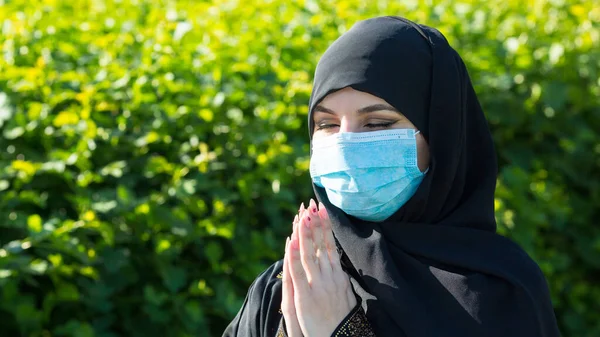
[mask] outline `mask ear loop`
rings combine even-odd
[[[427,169],[423,172],[421,172],[424,175],[428,173],[429,169],[429,167],[427,167]],[[420,130],[416,130],[416,132],[414,134],[415,136],[421,132]],[[417,163],[418,161],[418,150],[417,152]],[[420,172],[420,168],[419,171]]]

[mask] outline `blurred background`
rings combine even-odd
[[[312,196],[308,167],[307,106],[315,64],[329,44],[358,20],[381,15],[398,15],[441,29],[465,60],[493,132],[500,165],[495,205],[499,232],[518,242],[540,265],[549,282],[561,330],[566,337],[600,336],[600,79],[600,5],[595,1],[542,0],[344,1],[310,0],[218,1],[88,0],[0,0],[0,336],[69,336],[86,337],[147,336],[219,336],[240,307],[251,281],[281,255],[297,207]]]

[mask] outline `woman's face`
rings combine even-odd
[[[313,134],[313,139],[341,132],[363,132],[392,129],[417,129],[411,121],[384,100],[376,96],[347,87],[327,95],[315,108],[313,114],[314,129]],[[420,132],[416,137],[418,162],[418,166],[421,171],[425,171],[429,165],[429,153],[428,144]]]

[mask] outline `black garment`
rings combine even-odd
[[[428,173],[414,196],[390,218],[380,223],[367,222],[347,215],[328,201],[324,189],[313,185],[317,198],[324,203],[329,212],[335,236],[347,256],[348,272],[355,290],[362,300],[362,305],[377,336],[435,337],[470,336],[555,337],[559,334],[546,281],[537,264],[517,245],[496,233],[494,213],[494,195],[497,172],[496,156],[488,126],[463,62],[438,30],[397,17],[381,17],[359,22],[330,46],[318,63],[310,104],[310,112],[328,94],[346,87],[350,87],[382,98],[401,112],[422,132],[428,142],[431,160]],[[255,284],[252,291],[256,300],[242,308],[239,315],[254,318],[258,323],[269,319],[274,306],[279,306],[281,289]],[[239,328],[237,336],[270,336],[263,326],[249,324]],[[312,138],[313,122],[309,115],[310,134]]]
[[[376,337],[370,324],[367,318],[361,303],[358,303],[346,316],[333,332],[330,336],[337,337]],[[279,327],[277,332],[276,337],[288,337],[287,331],[285,323],[285,319],[281,319]]]
[[[257,278],[251,285],[244,302],[237,315],[225,330],[223,337],[275,337],[282,317],[280,310],[282,294],[282,282],[277,276],[282,271],[283,265],[283,260],[279,260],[262,273]]]
[[[282,293],[282,271],[283,263],[281,259],[273,264],[254,281],[249,290],[241,309],[225,331],[222,337],[247,336],[263,336],[288,337],[285,327],[285,320],[280,309]],[[375,337],[373,330],[366,316],[360,301],[338,325],[332,335],[336,337]],[[348,265],[346,255],[342,257],[344,270]]]

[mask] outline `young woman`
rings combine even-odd
[[[495,232],[494,195],[497,172],[496,156],[488,126],[463,62],[438,30],[397,17],[381,17],[359,22],[330,46],[318,63],[310,102],[311,176],[318,204],[312,200],[306,209],[302,206],[293,222],[293,233],[286,244],[285,257],[261,274],[250,287],[245,303],[223,336],[388,336],[427,337],[452,336],[471,337],[492,336],[555,337],[559,334],[546,281],[539,268],[520,247]]]

